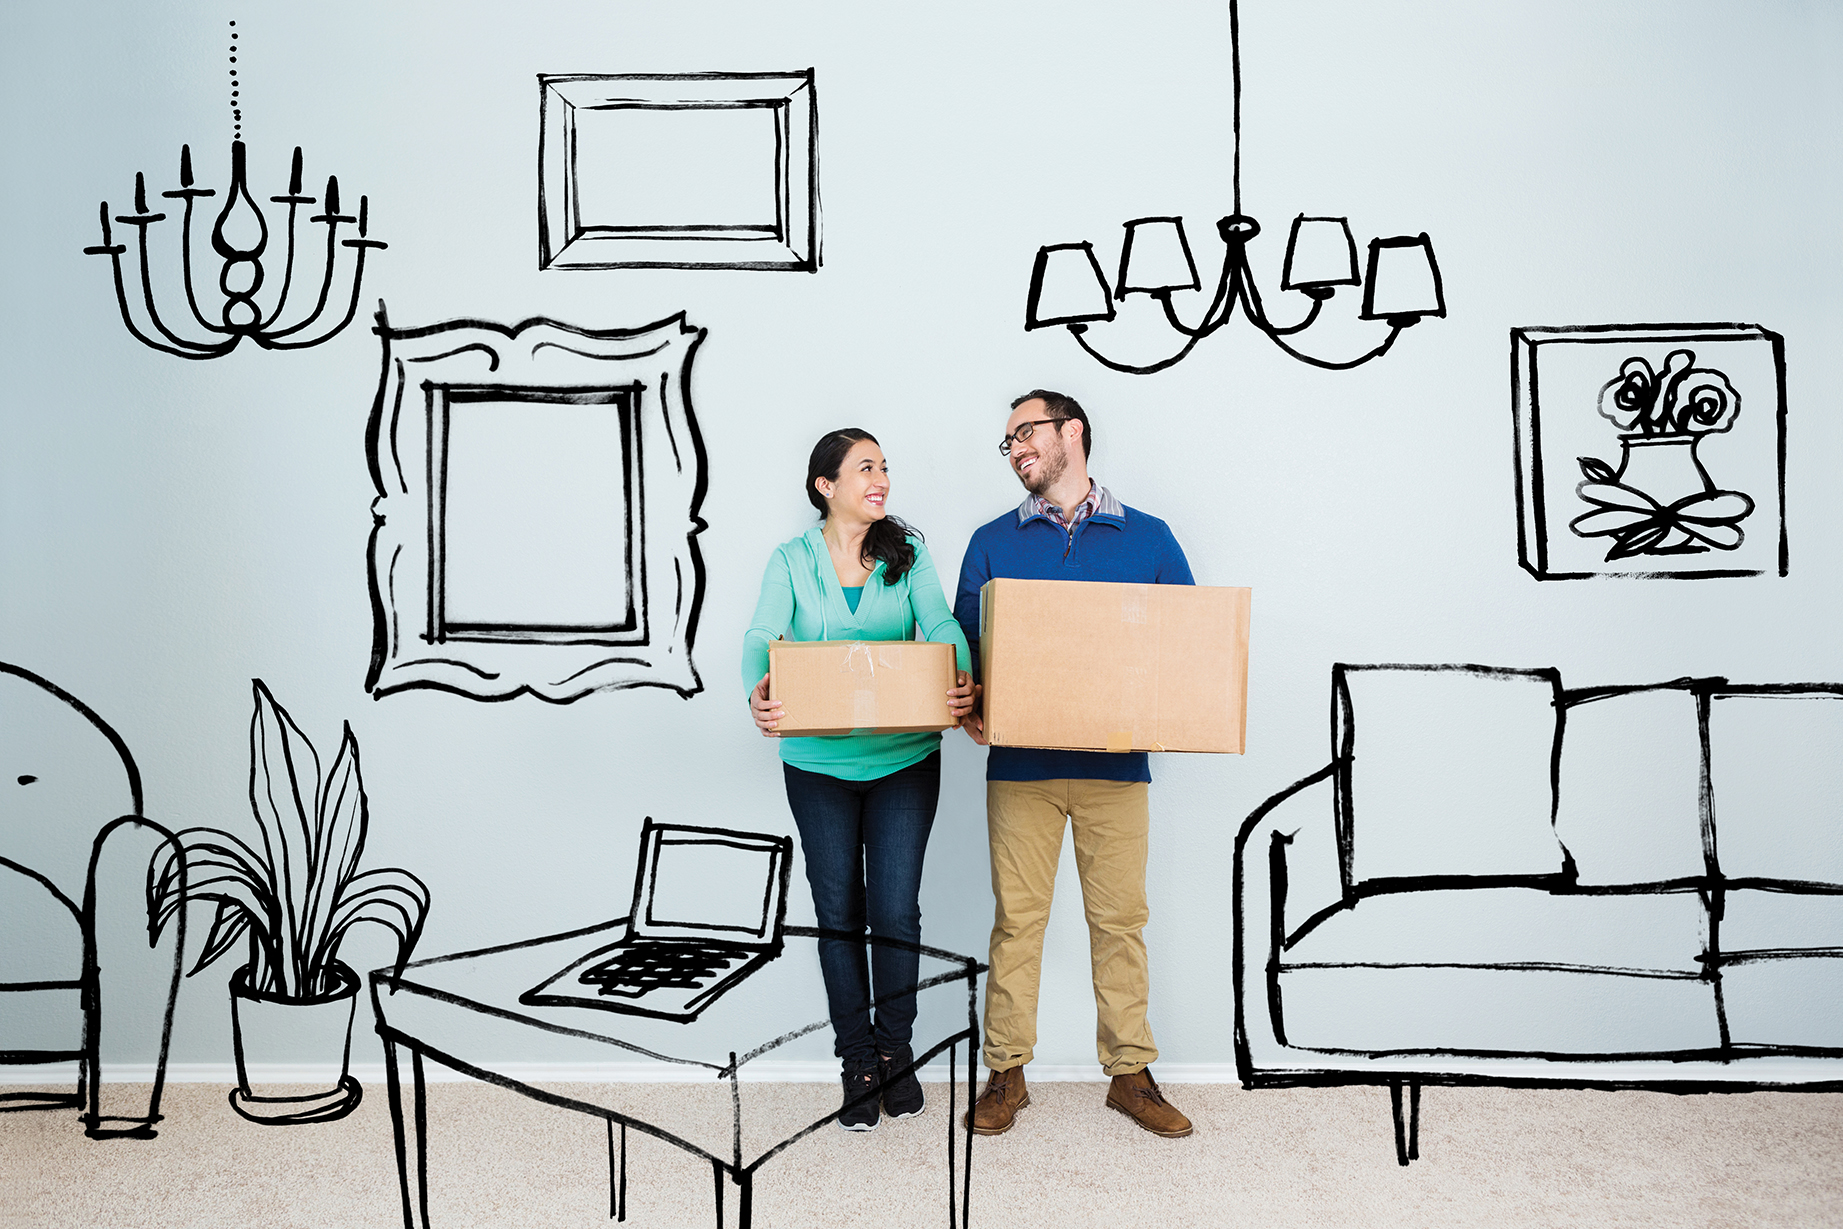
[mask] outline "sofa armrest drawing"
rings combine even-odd
[[[1235,995],[1235,1050],[1240,1077],[1248,1082],[1257,1057],[1264,1071],[1286,1067],[1284,1019],[1279,1009],[1278,984],[1279,959],[1288,936],[1321,910],[1335,907],[1343,900],[1332,824],[1323,821],[1332,809],[1332,766],[1327,766],[1268,800],[1243,823],[1236,840],[1233,891],[1237,929],[1234,953],[1235,983],[1242,990]]]
[[[75,1109],[91,1138],[151,1138],[158,1120],[167,1046],[183,955],[184,917],[156,939],[150,928],[148,873],[153,854],[171,833],[142,816],[140,776],[124,740],[100,716],[62,688],[23,668],[0,661],[0,1064],[21,1068],[74,1063],[79,1073],[75,1090],[0,1092],[0,1110]]]

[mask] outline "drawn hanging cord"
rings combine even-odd
[[[152,1139],[159,1120],[175,1003],[185,951],[185,917],[161,932],[147,888],[151,860],[173,834],[143,816],[140,772],[123,737],[90,707],[46,678],[17,665],[0,661],[0,913],[9,924],[0,937],[4,974],[0,974],[0,1066],[76,1063],[79,1072],[74,1092],[0,1092],[0,1111],[77,1109],[87,1137]],[[117,1055],[152,1056],[152,1076],[123,1081]]]
[[[206,360],[229,354],[246,338],[268,350],[293,350],[319,345],[341,332],[355,316],[368,252],[388,245],[368,236],[368,197],[361,196],[357,215],[342,214],[338,178],[328,177],[321,212],[308,217],[309,224],[326,226],[324,263],[311,312],[283,324],[297,280],[297,218],[301,208],[317,204],[315,197],[302,194],[303,162],[301,147],[295,146],[287,194],[269,197],[272,204],[286,204],[285,251],[280,290],[266,307],[258,298],[268,277],[262,262],[271,238],[268,220],[249,193],[246,145],[242,139],[237,32],[232,30],[230,54],[234,132],[231,148],[231,179],[209,234],[210,247],[222,261],[217,280],[222,299],[215,323],[202,311],[194,280],[193,217],[197,200],[216,196],[216,189],[195,187],[190,146],[181,145],[178,188],[160,195],[183,202],[180,236],[181,278],[190,320],[174,328],[157,307],[148,231],[169,215],[149,210],[144,173],[136,172],[133,214],[115,215],[114,223],[135,228],[140,294],[132,296],[122,265],[130,245],[114,241],[108,201],[100,203],[101,244],[84,248],[85,254],[109,256],[122,322],[136,339],[155,349],[185,359]],[[351,249],[349,293],[333,291],[347,280],[338,259],[341,249]],[[323,323],[330,302],[337,313],[343,300],[345,312],[333,323]],[[340,238],[340,227],[356,224],[356,237]],[[138,302],[145,320],[137,320],[133,304]]]
[[[1154,374],[1181,362],[1202,341],[1225,326],[1237,311],[1284,352],[1302,362],[1328,370],[1349,370],[1386,354],[1402,331],[1429,316],[1446,316],[1440,272],[1427,234],[1374,239],[1369,243],[1366,275],[1358,277],[1356,247],[1345,218],[1297,216],[1288,241],[1280,289],[1297,291],[1310,301],[1304,316],[1292,325],[1278,325],[1268,316],[1247,255],[1247,245],[1261,233],[1260,222],[1241,211],[1241,88],[1239,0],[1229,0],[1233,122],[1233,210],[1215,225],[1225,253],[1208,305],[1195,325],[1185,323],[1172,300],[1175,293],[1203,288],[1181,217],[1159,216],[1128,220],[1115,284],[1110,288],[1090,242],[1044,245],[1037,254],[1027,298],[1026,331],[1063,324],[1085,352],[1108,368],[1128,374]],[[1146,364],[1123,363],[1099,351],[1087,336],[1091,324],[1115,319],[1114,303],[1134,294],[1146,294],[1161,305],[1167,325],[1185,340],[1165,359]],[[1353,358],[1325,359],[1294,346],[1292,339],[1308,331],[1339,286],[1365,286],[1360,319],[1386,322],[1389,330],[1375,346]]]

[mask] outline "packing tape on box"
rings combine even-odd
[[[867,689],[860,689],[853,692],[853,723],[855,728],[866,729],[876,726],[878,705],[876,691]]]
[[[1133,736],[1131,730],[1111,732],[1107,737],[1105,748],[1106,752],[1130,752],[1133,748]]]
[[[861,642],[856,642],[851,645],[841,662],[840,672],[858,673],[858,663],[861,656],[863,668],[874,678],[877,661],[868,644]]]

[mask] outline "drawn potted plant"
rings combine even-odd
[[[1607,562],[1640,554],[1667,555],[1738,549],[1745,537],[1739,523],[1754,511],[1754,501],[1744,493],[1718,489],[1696,454],[1703,437],[1731,429],[1740,411],[1741,397],[1721,371],[1695,367],[1695,352],[1681,348],[1668,353],[1661,373],[1642,357],[1628,358],[1599,394],[1598,412],[1621,430],[1622,457],[1617,469],[1597,457],[1578,457],[1584,480],[1575,490],[1593,509],[1569,522],[1573,532],[1582,537],[1612,537]]]
[[[331,769],[324,777],[313,745],[259,679],[253,681],[249,795],[260,836],[260,849],[230,832],[202,827],[181,830],[161,849],[149,871],[149,909],[159,929],[188,903],[206,901],[217,906],[193,975],[246,940],[248,959],[230,978],[234,1046],[239,1085],[229,1096],[233,1108],[250,1121],[287,1125],[338,1119],[357,1107],[362,1089],[347,1071],[351,1026],[361,979],[337,954],[353,924],[379,922],[396,934],[396,968],[403,968],[420,935],[429,902],[428,888],[418,877],[401,869],[358,870],[369,820],[356,740],[348,722]],[[278,1094],[252,1083],[249,1069],[268,1063],[328,1062],[337,1052],[340,1076],[333,1087],[303,1095]]]

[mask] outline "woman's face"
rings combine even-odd
[[[877,444],[866,439],[856,443],[843,459],[836,481],[829,481],[822,476],[815,479],[815,486],[828,502],[828,517],[867,521],[880,520],[886,516],[885,505],[890,485],[886,460]]]

